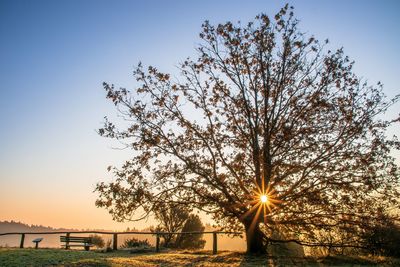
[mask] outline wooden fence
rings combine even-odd
[[[112,241],[112,249],[117,251],[118,247],[117,243],[118,241],[118,235],[131,234],[140,234],[155,235],[156,239],[156,252],[160,252],[160,237],[164,235],[174,234],[178,235],[185,234],[213,234],[213,254],[217,254],[217,248],[218,250],[217,242],[218,244],[217,235],[220,234],[233,234],[238,235],[243,233],[239,232],[230,232],[216,231],[194,232],[141,232],[135,231],[119,232],[97,231],[55,231],[53,232],[18,232],[0,233],[0,236],[11,235],[21,235],[20,244],[20,248],[24,248],[25,236],[30,234],[33,235],[59,234],[65,234],[66,236],[70,236],[70,234],[107,234],[113,236]]]

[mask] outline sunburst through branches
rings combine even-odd
[[[250,228],[250,232],[254,228],[256,224],[262,222],[267,225],[267,215],[273,211],[282,201],[278,199],[277,192],[268,185],[266,189],[263,184],[261,188],[257,185],[257,190],[254,190],[250,201],[245,205],[250,208],[242,215],[242,220],[249,216],[253,217]]]

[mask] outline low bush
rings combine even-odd
[[[92,244],[99,248],[103,248],[105,246],[105,242],[103,238],[99,235],[96,234],[88,236],[91,238]]]
[[[149,247],[151,246],[148,240],[147,239],[143,240],[140,240],[134,237],[126,239],[125,239],[123,244],[119,247],[124,248],[142,247]]]
[[[365,232],[363,237],[367,247],[367,251],[375,255],[389,256],[396,257],[400,257],[400,227],[393,222],[388,221],[385,224],[372,227],[367,231]]]

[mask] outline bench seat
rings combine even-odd
[[[90,250],[90,247],[94,246],[92,243],[92,239],[89,237],[78,237],[70,236],[66,235],[68,236],[60,236],[60,242],[64,243],[66,243],[61,246],[66,248],[64,249],[68,249],[71,247],[80,247],[80,246],[84,247],[86,251]]]

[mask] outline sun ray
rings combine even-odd
[[[249,232],[252,233],[255,227],[256,223],[258,223],[258,219],[260,215],[262,209],[262,205],[259,205],[255,216],[254,216],[249,229]]]
[[[263,205],[263,214],[264,212],[263,217],[263,221],[265,225],[267,220],[266,206],[268,205]]]
[[[257,208],[259,208],[257,207],[262,205],[259,203],[257,203],[254,205],[241,216],[241,219],[243,219],[249,215],[251,213]]]

